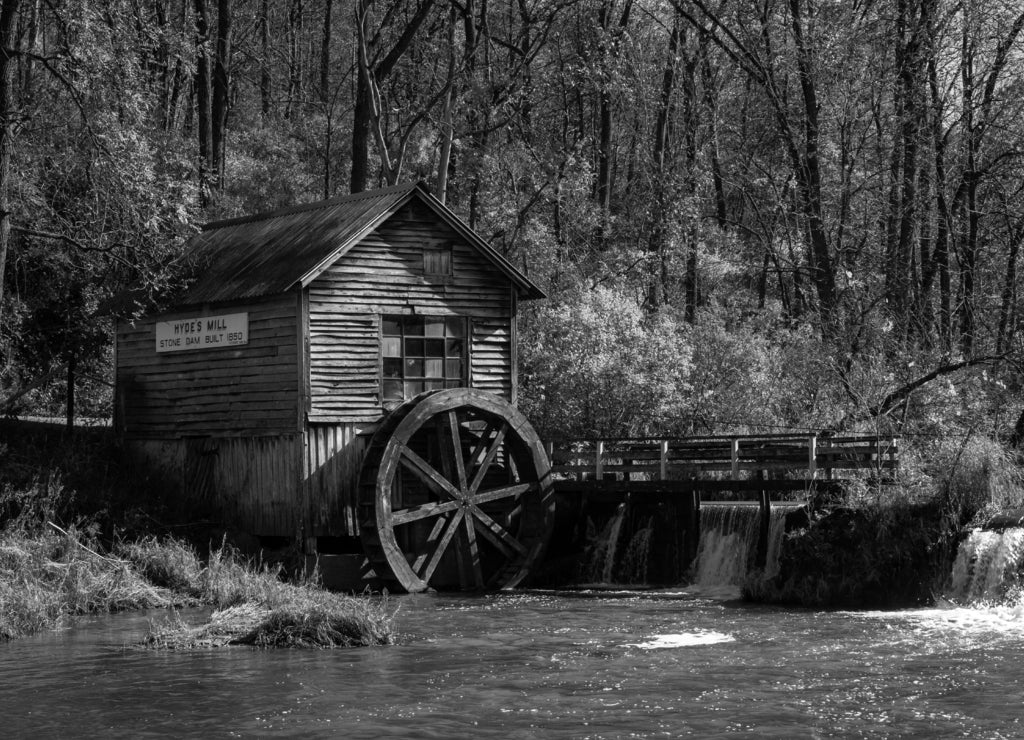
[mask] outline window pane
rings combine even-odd
[[[448,359],[446,362],[446,377],[449,378],[461,379],[462,375],[462,363],[460,359]]]
[[[425,321],[425,336],[430,337],[443,337],[445,328],[445,320],[441,318],[427,318]]]
[[[384,358],[383,373],[385,378],[400,378],[403,376],[402,369],[403,364],[401,358]]]
[[[458,380],[445,380],[445,387],[450,389],[451,388],[458,388],[463,386],[462,381]]]
[[[424,322],[424,318],[421,316],[407,316],[402,317],[404,332],[406,336],[423,336]]]
[[[460,339],[449,339],[446,343],[446,353],[448,357],[462,357],[463,353],[464,341]]]
[[[439,378],[443,377],[443,373],[444,361],[440,359],[427,359],[425,362],[425,376],[428,378]]]
[[[424,375],[424,361],[421,359],[405,359],[405,377],[415,377],[422,378]]]
[[[408,399],[424,391],[424,385],[422,381],[405,381],[405,394]]]
[[[460,317],[451,317],[446,319],[447,336],[452,337],[461,337],[465,336],[465,319]]]
[[[440,380],[428,380],[424,382],[425,390],[440,390],[444,388],[444,382]]]
[[[422,357],[424,354],[424,341],[421,339],[405,339],[405,352],[406,356],[413,356]]]
[[[403,385],[401,380],[385,380],[383,386],[383,401],[389,401],[402,400],[403,396]]]
[[[445,341],[440,339],[429,339],[424,341],[424,348],[423,355],[429,357],[444,357],[445,353]]]
[[[383,341],[382,352],[384,357],[401,357],[401,339],[397,337],[390,337],[384,336]]]
[[[400,317],[382,317],[382,333],[386,336],[401,336],[401,321]]]

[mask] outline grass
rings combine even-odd
[[[59,626],[69,616],[136,609],[173,606],[184,602],[181,596],[148,581],[125,560],[101,554],[85,543],[86,536],[72,528],[66,531],[50,529],[34,536],[17,532],[7,532],[0,536],[0,640],[9,640]]]
[[[142,646],[158,649],[182,649],[231,645],[251,645],[261,647],[306,647],[329,648],[391,644],[394,638],[393,625],[394,615],[385,598],[351,597],[325,591],[316,584],[315,574],[296,584],[281,581],[279,569],[254,567],[224,547],[211,553],[208,563],[197,573],[186,556],[174,556],[169,579],[188,582],[190,591],[197,592],[201,601],[218,608],[204,625],[189,625],[177,615],[153,624]],[[164,573],[163,558],[150,558],[160,563],[159,571]]]
[[[152,648],[188,648],[243,644],[264,647],[335,647],[392,643],[394,614],[383,599],[355,598],[325,591],[315,583],[315,575],[301,583],[284,583],[279,569],[253,564],[225,546],[212,551],[205,564],[190,546],[177,540],[151,537],[116,545],[111,554],[102,553],[88,532],[51,526],[36,534],[10,530],[0,533],[0,640],[6,641],[60,626],[75,615],[208,604],[217,609],[207,625],[189,626],[177,614],[153,626],[143,645]]]

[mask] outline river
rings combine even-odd
[[[396,597],[401,642],[387,647],[325,651],[236,648],[156,653],[130,648],[163,613],[115,615],[79,620],[71,628],[0,645],[0,726],[5,737],[236,737],[457,738],[466,737],[557,738],[734,737],[942,737],[1003,738],[1024,736],[1024,616],[1020,605],[883,612],[827,612],[754,606],[738,602],[729,588],[580,594],[536,592],[459,597],[427,595]],[[193,611],[183,616],[199,622],[205,614]]]

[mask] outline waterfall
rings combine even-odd
[[[761,510],[757,505],[726,503],[706,503],[701,506],[700,519],[700,543],[693,570],[695,584],[703,586],[741,586],[751,575],[755,564],[760,534]],[[778,573],[779,560],[787,516],[793,507],[775,504],[771,510],[764,568],[758,577],[769,578]]]
[[[621,503],[617,508],[614,514],[596,540],[593,550],[589,558],[587,569],[588,581],[606,584],[612,583],[612,579],[622,527],[626,512],[626,503]]]
[[[626,503],[621,503],[593,543],[585,570],[586,579],[591,583],[627,585],[646,585],[653,530],[653,517],[640,518],[630,511]]]
[[[957,603],[982,602],[994,602],[1004,599],[1013,587],[1020,585],[1022,572],[1024,568],[1024,528],[1014,527],[1000,532],[977,529],[972,531],[960,545],[952,571],[950,587],[946,597]]]

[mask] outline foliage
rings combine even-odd
[[[669,316],[646,317],[636,302],[612,288],[598,287],[557,306],[538,312],[523,329],[523,407],[527,415],[546,436],[638,436],[668,427],[675,417],[685,415],[687,380],[692,350],[676,323]]]
[[[945,584],[965,526],[979,526],[999,512],[1024,508],[1024,483],[1018,463],[1003,446],[980,435],[970,434],[959,440],[945,439],[906,447],[902,455],[899,481],[895,484],[848,486],[841,496],[818,502],[808,526],[786,534],[780,557],[779,576],[767,581],[752,579],[745,587],[746,596],[755,600],[818,607],[899,607],[932,603]]]

